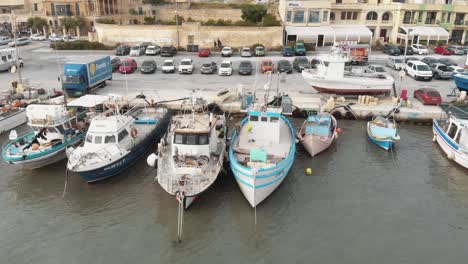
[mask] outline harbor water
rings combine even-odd
[[[337,120],[343,131],[330,149],[313,158],[309,157],[302,147],[298,145],[295,163],[290,173],[280,187],[256,209],[256,226],[253,210],[244,198],[232,176],[226,173],[184,213],[183,243],[175,243],[177,227],[177,202],[154,181],[155,170],[147,166],[144,158],[120,175],[96,184],[86,184],[76,175],[72,175],[63,199],[66,161],[38,170],[28,171],[2,162],[0,166],[0,263],[60,264],[65,263],[342,263],[465,263],[468,258],[468,172],[449,160],[433,141],[431,126],[399,125],[400,140],[393,152],[386,152],[366,139],[366,122]],[[303,120],[295,119],[294,124],[298,128]],[[306,168],[312,168],[312,175],[306,175]],[[9,137],[7,132],[1,138],[2,143]]]

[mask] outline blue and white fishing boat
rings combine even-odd
[[[396,124],[385,117],[378,116],[367,123],[367,133],[370,140],[379,146],[386,150],[390,149],[394,146],[395,142],[401,139],[397,132],[397,128]]]
[[[453,111],[457,107],[449,107],[450,110],[448,119],[442,120],[433,119],[433,132],[434,134],[433,141],[438,143],[441,148],[446,154],[449,159],[454,161],[465,168],[468,168],[468,113],[465,113],[461,110]],[[463,116],[457,116],[454,112],[464,113]]]
[[[16,131],[12,130],[10,134],[11,141],[7,142],[3,147],[2,156],[7,163],[23,165],[25,168],[32,169],[43,167],[66,158],[65,151],[67,147],[79,144],[86,132],[88,121],[89,108],[86,106],[77,105],[78,108],[67,108],[63,102],[63,98],[58,98],[54,100],[59,103],[54,105],[52,100],[47,104],[34,104],[30,105],[26,108],[27,124],[33,131],[18,137]]]
[[[282,115],[279,109],[268,109],[265,111],[253,111],[249,112],[247,117],[241,121],[241,127],[239,131],[234,133],[231,142],[229,153],[230,167],[242,192],[252,207],[255,207],[271,194],[281,183],[286,177],[294,162],[295,156],[295,134],[294,129],[290,122],[286,117]]]
[[[114,112],[110,115],[100,115],[93,118],[87,132],[85,141],[83,145],[68,151],[68,159],[67,169],[81,175],[83,180],[89,183],[99,181],[115,175],[130,167],[142,156],[146,153],[149,148],[154,145],[155,141],[165,133],[169,119],[169,114],[168,110],[164,108],[146,107],[135,107],[121,115],[118,106],[114,105],[110,108]]]
[[[468,73],[466,72],[462,72],[464,73],[457,73],[452,75],[452,77],[459,91],[464,91],[468,92]]]

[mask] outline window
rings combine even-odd
[[[286,20],[287,22],[291,22],[292,12],[293,11],[287,11],[286,14]]]
[[[427,12],[425,24],[435,24],[436,18],[436,14],[438,13],[434,12]]]
[[[38,10],[38,4],[36,3],[34,3],[34,11],[37,12]]]
[[[451,23],[451,17],[452,13],[448,12],[450,13],[447,13],[447,18],[446,23]]]
[[[455,17],[455,19],[454,24],[457,25],[463,25],[464,21],[464,18],[465,14],[463,13],[457,13]]]
[[[115,137],[114,135],[109,135],[111,136],[105,136],[104,144],[105,143],[114,143],[116,142]]]
[[[411,12],[407,11],[405,11],[404,16],[403,23],[406,24],[410,24],[412,19],[412,15],[413,16]]]
[[[120,132],[119,131],[118,137],[118,141],[121,142],[127,135],[128,137],[128,131],[125,129],[123,130]]]
[[[352,17],[353,20],[357,20],[358,14],[358,12],[353,12],[353,17],[352,15],[353,19]]]
[[[80,8],[79,3],[75,3],[75,14],[76,16],[80,16]]]
[[[385,21],[391,20],[390,19],[390,13],[389,12],[385,12],[382,16],[382,20]]]
[[[366,20],[377,20],[377,18],[378,16],[376,12],[372,11],[368,13],[367,12]]]
[[[143,11],[142,7],[139,7],[138,9],[138,13],[139,15],[143,15]]]
[[[294,12],[293,23],[304,23],[304,11],[296,11]]]
[[[12,59],[12,55],[10,53],[8,56],[9,61],[10,60]]]
[[[205,145],[209,144],[209,137],[207,133],[205,134],[196,134],[177,133],[175,134],[174,143],[177,144],[196,145]]]
[[[7,57],[6,56],[2,56],[1,59],[4,63],[5,62],[7,61]]]
[[[333,21],[335,20],[335,14],[336,13],[332,12],[330,14],[330,20]]]
[[[341,4],[342,2],[342,0],[336,0],[336,4]]]
[[[319,23],[320,21],[320,11],[315,10],[313,11],[309,11],[309,15],[308,22],[311,23]]]
[[[92,142],[92,135],[90,134],[89,133],[86,137],[86,142],[92,143],[90,142]]]
[[[184,142],[184,136],[181,134],[176,134],[175,136],[174,143],[177,144],[183,144]]]
[[[278,122],[279,118],[280,117],[270,117],[270,122],[274,123],[277,122]]]
[[[52,2],[51,4],[51,10],[52,16],[55,16],[55,6]]]
[[[451,5],[452,4],[452,0],[445,0],[445,4]]]
[[[102,136],[95,136],[94,139],[94,143],[97,144],[101,144],[102,142]]]
[[[458,129],[457,125],[456,125],[453,123],[451,123],[451,125],[449,127],[448,133],[447,133],[449,137],[453,139],[454,138],[456,133]]]
[[[267,122],[268,121],[268,117],[261,117],[261,121],[263,122]]]
[[[352,12],[348,12],[345,14],[347,14],[346,18],[347,20],[351,20],[352,18]]]
[[[346,20],[346,12],[341,12],[341,20]]]
[[[418,13],[418,21],[419,23],[422,22],[423,17],[423,13],[424,12],[420,11]]]
[[[259,117],[257,116],[252,116],[254,115],[250,116],[250,120],[251,122],[255,122],[258,121]]]
[[[326,9],[324,12],[323,10],[322,20],[323,22],[327,22],[328,20],[328,13],[329,13]]]
[[[209,142],[208,138],[209,140],[208,134],[202,134],[200,135],[199,136],[199,145],[207,145]]]
[[[196,145],[197,143],[197,135],[195,134],[187,134],[186,137],[186,144],[189,145]]]

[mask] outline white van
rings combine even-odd
[[[18,66],[23,67],[23,63],[21,59],[21,57],[17,63],[17,59],[16,50],[14,49],[4,49],[0,50],[0,71],[5,71],[9,70],[12,66]]]
[[[6,45],[10,43],[12,41],[10,37],[4,36],[0,36],[0,45]]]
[[[405,70],[408,75],[412,77],[416,80],[418,80],[418,79],[431,81],[433,77],[433,73],[430,67],[426,64],[420,61],[412,60],[411,60],[407,62],[405,69]]]

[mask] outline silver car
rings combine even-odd
[[[389,57],[386,61],[386,66],[396,70],[401,70],[405,68],[405,64],[403,59],[398,57]]]
[[[253,54],[251,48],[247,47],[243,47],[245,48],[242,48],[241,53],[241,57],[252,57]]]
[[[17,45],[18,46],[27,45],[31,43],[31,40],[28,38],[19,38],[17,39],[15,40],[17,41],[13,41],[8,44],[11,47],[13,47]]]
[[[465,48],[461,46],[457,46],[453,45],[455,46],[450,46],[450,48],[454,53],[454,55],[464,55],[465,53]]]
[[[0,45],[6,45],[10,43],[12,41],[10,37],[2,36],[0,36]]]

